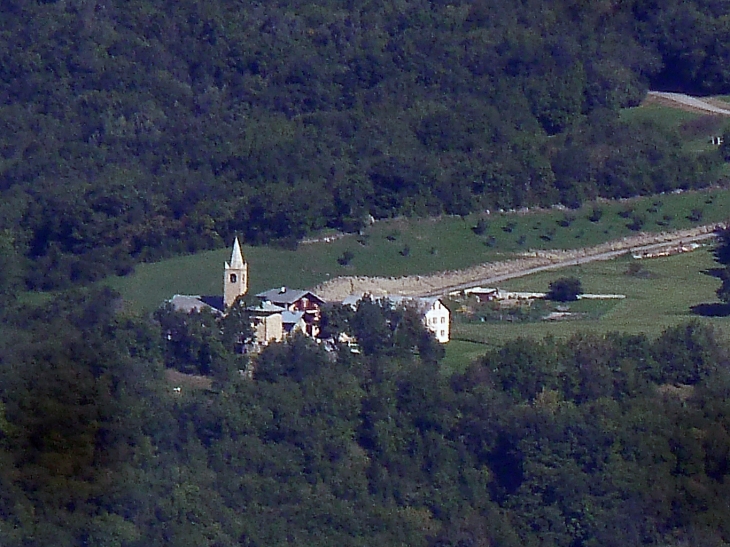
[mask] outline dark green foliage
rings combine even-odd
[[[350,264],[355,255],[352,251],[347,250],[343,252],[343,253],[339,258],[338,256],[337,262],[342,266],[346,266]]]
[[[547,299],[560,302],[577,301],[578,296],[583,293],[582,285],[579,279],[574,277],[569,277],[567,278],[561,278],[554,281],[549,284],[549,289],[546,295]]]
[[[699,222],[701,221],[703,217],[703,213],[702,209],[696,208],[694,208],[687,217],[687,219],[693,222]]]
[[[556,221],[559,226],[562,227],[566,228],[571,226],[571,225],[575,220],[575,216],[571,214],[566,214],[563,218],[557,221]]]
[[[595,207],[594,207],[588,217],[589,221],[594,222],[599,222],[601,219],[603,214],[603,210],[601,208]]]
[[[23,259],[16,249],[11,230],[7,230],[4,232],[0,233],[0,302],[5,299],[12,298],[21,289],[23,272],[22,263]]]
[[[243,299],[238,299],[231,307],[225,318],[206,310],[187,313],[173,310],[171,306],[167,305],[157,310],[154,315],[159,326],[164,349],[164,361],[166,366],[188,374],[210,375],[221,381],[229,380],[239,369],[245,369],[246,363],[241,354],[246,343],[251,341],[253,334],[249,314],[246,310]]]
[[[725,162],[730,162],[730,131],[726,130],[722,136],[722,141],[719,148],[720,155]]]
[[[728,361],[727,355],[722,352],[715,340],[715,334],[711,327],[703,326],[696,322],[669,329],[656,341],[655,360],[660,363],[659,382],[669,382],[685,384],[695,384],[710,376],[720,367],[724,366]]]
[[[642,99],[650,77],[663,69],[660,60],[680,68],[680,84],[696,85],[706,75],[713,90],[727,86],[721,32],[724,10],[698,2],[673,2],[667,12],[651,3],[621,3],[609,9],[599,2],[577,7],[574,2],[527,3],[514,12],[490,0],[458,4],[418,0],[402,6],[379,1],[365,6],[327,2],[235,4],[213,0],[203,8],[192,2],[112,2],[100,10],[57,1],[8,6],[0,23],[0,96],[0,231],[9,230],[20,278],[28,287],[42,290],[92,282],[110,274],[128,274],[137,262],[221,246],[237,233],[249,244],[272,242],[290,248],[306,233],[326,227],[357,232],[369,216],[463,214],[476,210],[562,203],[572,207],[597,196],[624,197],[708,184],[710,159],[685,153],[676,134],[648,124],[618,122],[615,111]],[[687,28],[674,29],[672,14]]]
[[[730,265],[730,223],[728,226],[719,228],[716,230],[717,242],[714,250],[715,260],[722,265]]]
[[[631,217],[630,222],[626,225],[630,230],[635,231],[640,231],[644,226],[646,222],[646,218],[643,214],[635,213]]]
[[[724,303],[730,305],[730,266],[729,266],[722,270],[721,278],[722,284],[717,290],[717,295],[720,300]]]
[[[481,235],[485,234],[488,228],[488,223],[483,219],[479,219],[479,220],[476,225],[472,227],[472,231],[477,235]]]
[[[717,296],[726,306],[730,307],[730,226],[725,225],[716,229],[717,240],[714,250],[715,260],[722,266],[719,270],[719,277],[721,281],[721,285],[717,290]]]
[[[272,383],[283,381],[287,379],[297,382],[302,382],[306,377],[319,375],[322,367],[326,366],[327,360],[323,350],[310,339],[303,335],[296,335],[287,344],[271,344],[256,359],[255,380]]]
[[[357,310],[333,307],[324,313],[332,332],[357,328],[368,353],[330,352],[303,335],[268,347],[258,356],[252,381],[234,374],[213,391],[175,393],[164,378],[162,362],[169,348],[157,325],[118,315],[115,294],[99,291],[65,295],[39,308],[14,308],[0,326],[0,535],[3,545],[75,545],[113,543],[119,545],[356,545],[550,545],[561,546],[670,544],[679,537],[695,544],[721,544],[729,537],[726,484],[730,475],[730,384],[728,351],[709,328],[694,323],[668,330],[657,340],[625,335],[577,335],[566,341],[520,339],[491,351],[461,374],[448,378],[439,373],[438,358],[415,312],[365,300]],[[161,311],[160,320],[170,327],[177,319]],[[224,338],[240,327],[223,324]],[[205,326],[199,313],[185,320]]]
[[[639,40],[648,45],[661,57],[663,68],[656,78],[657,84],[672,88],[679,88],[690,92],[709,93],[720,93],[727,89],[727,80],[730,69],[723,27],[716,25],[719,19],[728,15],[728,7],[725,3],[712,0],[704,0],[697,2],[685,2],[677,0],[670,0],[661,4],[645,1],[634,3],[632,10],[635,16]]]

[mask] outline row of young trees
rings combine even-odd
[[[462,372],[448,376],[440,369],[439,356],[424,349],[422,324],[371,301],[355,312],[330,311],[330,328],[354,328],[362,341],[361,354],[344,347],[333,353],[303,337],[268,347],[257,359],[253,379],[219,373],[228,362],[225,328],[210,328],[198,314],[175,318],[165,311],[154,320],[119,314],[116,296],[107,290],[60,295],[42,306],[2,306],[0,312],[0,543],[9,546],[82,545],[155,546],[367,545],[464,546],[723,545],[730,541],[727,500],[730,469],[730,349],[711,328],[695,323],[669,329],[655,341],[642,336],[579,334],[568,340],[517,340],[493,349]],[[163,375],[166,364],[179,367],[210,362],[214,389],[174,391]],[[192,352],[179,351],[184,329],[190,334]],[[201,340],[213,349],[211,361],[201,361]]]
[[[727,89],[724,26],[728,6],[711,0],[656,2],[638,0],[616,3],[526,0],[514,7],[495,0],[344,3],[321,0],[247,3],[150,0],[92,2],[8,2],[0,26],[0,271],[19,270],[0,280],[0,290],[59,288],[130,271],[137,262],[221,245],[237,232],[249,243],[276,241],[289,245],[308,232],[327,226],[356,231],[367,216],[463,214],[476,209],[558,203],[573,205],[597,196],[620,197],[708,184],[721,157],[688,155],[676,135],[658,126],[617,120],[617,108],[638,104],[655,74],[674,74],[679,86],[718,91]]]

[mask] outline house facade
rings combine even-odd
[[[386,298],[395,306],[412,306],[420,313],[424,326],[433,333],[437,341],[441,343],[447,343],[450,339],[450,311],[438,297],[408,297],[392,295]]]
[[[252,306],[245,309],[250,315],[254,338],[257,345],[266,345],[272,342],[281,342],[284,338],[285,333],[284,328],[283,314],[286,310],[283,308],[267,302],[262,302],[257,306]]]
[[[309,336],[316,337],[319,333],[319,326],[321,315],[321,308],[325,301],[310,291],[282,287],[262,292],[255,295],[263,302],[269,302],[284,309],[288,312],[295,314],[301,314],[301,319],[303,323],[303,332]],[[296,316],[291,316],[292,319]]]

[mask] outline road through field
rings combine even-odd
[[[557,261],[550,264],[517,270],[503,274],[492,276],[481,280],[477,283],[470,282],[426,293],[423,296],[434,296],[457,290],[461,290],[482,284],[491,285],[510,279],[521,277],[544,271],[555,270],[567,267],[579,265],[597,261],[610,260],[631,252],[647,252],[659,250],[676,245],[697,242],[715,238],[714,233],[710,232],[684,236],[674,240],[672,244],[665,242],[635,246],[592,254],[588,253],[584,255]]]
[[[730,116],[730,103],[726,109],[724,106],[719,106],[701,98],[695,97],[680,93],[649,91],[647,97],[650,101],[653,100],[657,102],[664,103],[687,110],[721,115]]]
[[[602,244],[597,246],[571,250],[549,250],[526,253],[510,260],[482,264],[462,270],[441,272],[427,275],[415,275],[391,278],[357,276],[339,277],[326,282],[312,289],[327,301],[339,301],[351,294],[369,293],[376,297],[391,294],[410,296],[434,296],[477,286],[491,286],[503,281],[547,270],[553,270],[603,260],[609,260],[628,253],[645,252],[713,239],[716,224],[684,230],[654,234],[643,233]]]

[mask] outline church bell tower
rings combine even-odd
[[[248,289],[248,266],[243,257],[237,236],[234,242],[230,263],[225,262],[224,281],[224,304],[226,308],[230,307],[238,297],[246,294]]]

